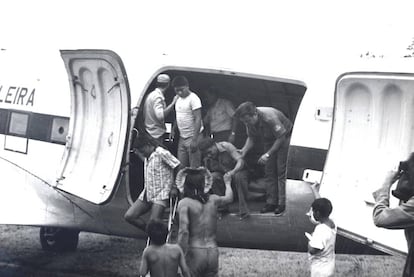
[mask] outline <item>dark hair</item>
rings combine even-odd
[[[195,169],[188,169],[187,172],[186,178],[184,184],[184,197],[188,197],[197,200],[203,204],[204,204],[208,201],[209,197],[209,195],[205,193],[204,192],[205,181],[205,177],[202,173]]]
[[[215,142],[214,141],[212,138],[208,137],[201,139],[198,143],[198,147],[201,152],[204,153],[212,146],[213,146]]]
[[[168,87],[169,85],[169,83],[163,82],[157,82],[157,86],[158,88],[162,88],[163,89]]]
[[[134,147],[138,149],[142,149],[145,146],[152,146],[156,147],[158,146],[156,141],[149,135],[142,133],[140,133],[137,138],[136,138],[134,143]]]
[[[256,107],[252,102],[248,101],[240,104],[235,111],[234,116],[239,119],[244,116],[247,115],[251,116],[255,114],[256,112]]]
[[[160,220],[156,219],[151,219],[153,220],[150,220],[146,227],[146,231],[149,237],[151,242],[155,245],[162,245],[166,243],[166,239],[168,234],[168,230],[167,225]]]
[[[186,77],[182,76],[178,76],[174,78],[172,82],[172,86],[175,87],[185,86],[189,86],[189,83]]]
[[[314,213],[319,211],[319,215],[323,218],[328,218],[332,211],[332,206],[331,201],[326,198],[319,198],[315,200],[314,201],[311,206]],[[318,220],[316,217],[314,218]]]

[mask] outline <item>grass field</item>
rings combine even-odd
[[[49,253],[41,250],[39,240],[39,229],[35,227],[13,226],[0,225],[0,276],[25,277],[110,277],[117,276],[128,277],[137,276],[142,252],[145,246],[145,241],[141,240],[81,232],[77,251],[66,253]],[[280,276],[287,277],[292,276],[296,277],[309,276],[309,267],[306,253],[226,248],[220,248],[220,265],[219,276],[224,277],[237,276],[255,277]],[[385,277],[401,276],[404,261],[402,257],[363,255],[337,255],[336,262],[336,276],[345,276],[356,277],[360,276]]]
[[[273,251],[220,248],[220,276],[224,277],[237,276],[245,276],[249,277],[258,276],[284,276],[310,276],[309,270],[309,266],[306,253],[287,252]],[[341,255],[336,255],[336,269],[335,276],[346,276],[355,277],[359,276],[386,277],[401,276],[402,269],[404,265],[404,259],[400,257],[368,255]]]

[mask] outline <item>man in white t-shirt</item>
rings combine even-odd
[[[202,131],[201,108],[202,107],[200,98],[193,92],[189,88],[189,83],[186,77],[182,76],[178,76],[173,79],[172,85],[177,95],[179,96],[175,104],[176,118],[176,123],[171,134],[173,138],[177,127],[180,134],[178,145],[177,156],[181,164],[181,167],[199,167],[201,164],[201,155],[198,146],[198,141],[201,136],[200,132]]]

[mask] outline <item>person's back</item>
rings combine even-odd
[[[188,216],[191,223],[189,226],[189,239],[188,243],[189,247],[201,247],[205,248],[212,247],[216,247],[217,212],[217,203],[216,205],[217,195],[210,195],[208,201],[204,204],[203,204],[196,200],[189,198],[183,198],[181,206],[186,206],[188,210]]]
[[[163,245],[151,245],[144,250],[144,254],[146,257],[149,270],[151,277],[176,277],[181,256],[183,255],[181,249],[178,245],[174,244],[165,244]]]
[[[211,177],[206,169],[202,168],[194,169],[187,168],[180,172],[187,170],[188,174],[185,178],[184,184],[177,183],[177,187],[184,193],[185,198],[180,201],[178,206],[179,218],[179,227],[178,242],[185,254],[192,276],[218,276],[218,263],[219,253],[216,242],[217,218],[217,206],[229,203],[233,200],[233,196],[231,186],[231,176],[225,175],[225,179],[226,191],[224,196],[209,195],[208,191],[211,187]],[[206,179],[210,179],[210,184],[206,185]]]
[[[309,258],[311,265],[311,276],[332,276],[335,268],[335,253],[336,231],[336,226],[329,226],[326,224],[318,224],[315,228],[313,235],[313,239],[318,241],[322,247],[321,251],[316,253],[309,256]]]
[[[176,277],[178,272],[178,267],[180,267],[184,277],[190,277],[190,273],[184,258],[183,252],[180,246],[175,244],[167,244],[165,243],[168,233],[168,228],[161,220],[151,220],[147,226],[147,232],[149,236],[151,244],[143,251],[139,274],[140,276],[144,276],[149,272],[152,277]]]

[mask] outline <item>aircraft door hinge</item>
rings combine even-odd
[[[68,136],[67,134],[66,139],[65,147],[68,151],[71,147],[72,137],[69,135]]]

